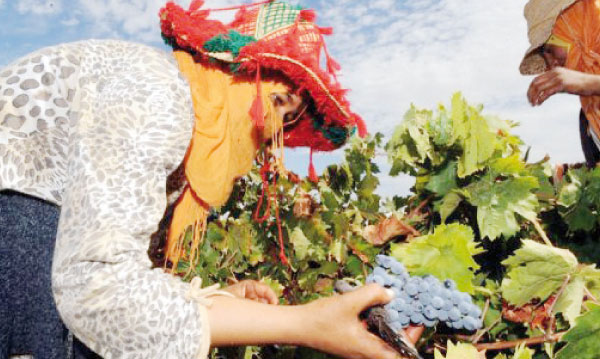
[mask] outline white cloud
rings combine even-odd
[[[160,40],[158,11],[165,5],[166,0],[78,0],[77,2],[81,12],[93,23],[92,36],[104,36],[109,35],[118,36],[123,34],[127,37],[136,40],[147,42],[159,42]],[[218,8],[230,6],[239,3],[233,0],[207,0],[204,7],[207,8]],[[217,18],[224,21],[233,19],[233,11],[217,12],[211,18]],[[179,0],[175,2],[186,8],[190,5],[191,0]]]
[[[335,35],[327,40],[331,51],[343,66],[342,83],[352,90],[349,95],[354,109],[365,118],[371,132],[390,134],[412,102],[421,107],[434,108],[439,102],[448,103],[453,92],[461,90],[469,102],[484,104],[488,113],[522,123],[516,131],[532,149],[530,159],[538,160],[548,153],[554,162],[580,162],[584,159],[579,145],[578,122],[579,102],[575,96],[557,95],[541,107],[533,108],[527,103],[526,92],[532,78],[520,76],[518,66],[528,45],[526,23],[522,15],[524,2],[520,0],[447,0],[389,1],[359,2],[351,0],[338,0],[335,7],[327,0],[320,0],[323,10],[320,19],[324,26],[334,26]],[[398,181],[382,177],[382,193],[398,193]],[[408,189],[407,179],[402,179],[403,192]]]
[[[335,35],[327,41],[332,51],[344,68],[342,83],[352,90],[350,96],[354,109],[366,119],[372,132],[388,133],[400,120],[412,101],[419,107],[433,108],[441,101],[447,104],[453,91],[461,90],[470,102],[485,104],[488,112],[520,122],[521,126],[517,131],[533,149],[532,155],[538,158],[547,153],[556,161],[567,162],[581,161],[582,157],[578,140],[578,101],[576,97],[565,95],[556,96],[539,108],[529,107],[525,95],[531,78],[521,76],[517,70],[523,54],[528,47],[522,0],[493,1],[489,0],[426,0],[415,2],[390,2],[379,0],[381,8],[371,5],[367,13],[378,20],[376,24],[360,22],[365,15],[366,2],[341,0],[334,6],[326,6],[327,0],[320,0],[324,10],[321,19],[324,25],[334,25]]]
[[[16,4],[16,10],[21,14],[26,14],[30,13],[36,15],[51,15],[59,13],[62,11],[62,0],[18,0]]]
[[[76,18],[69,18],[71,19],[66,19],[61,21],[61,24],[67,27],[71,27],[76,26],[80,24],[80,20]]]

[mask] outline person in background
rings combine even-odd
[[[540,106],[549,98],[559,93],[566,93],[580,96],[581,104],[580,121],[580,131],[582,147],[588,167],[595,167],[600,160],[600,38],[600,4],[594,0],[530,0],[525,7],[525,16],[528,22],[530,46],[520,66],[520,72],[525,75],[538,75],[531,83],[527,93],[528,100],[534,106]]]
[[[236,178],[248,172],[259,150],[264,147],[303,146],[323,152],[341,147],[357,126],[361,135],[367,134],[361,119],[352,113],[333,72],[337,66],[330,58],[328,72],[319,67],[325,29],[315,26],[313,12],[285,3],[268,1],[242,7],[235,21],[228,25],[208,19],[208,11],[200,9],[202,1],[193,1],[188,11],[170,2],[161,12],[162,35],[174,49],[173,55],[143,45],[111,40],[93,40],[50,47],[21,58],[0,72],[0,261],[2,280],[0,287],[0,359],[13,354],[33,354],[35,358],[62,358],[70,356],[61,319],[77,338],[98,355],[107,358],[206,358],[210,347],[237,345],[289,344],[307,346],[348,358],[398,358],[397,353],[365,328],[357,316],[368,307],[389,302],[393,295],[378,285],[368,285],[353,292],[297,306],[280,306],[273,291],[261,282],[247,281],[220,290],[215,287],[202,288],[199,278],[187,284],[171,273],[180,259],[193,260],[206,226],[209,208],[227,201]],[[156,239],[163,248],[148,255],[149,244],[159,222],[168,222],[167,236]],[[168,180],[175,172],[183,175],[182,186],[169,192]],[[185,232],[193,230],[192,253],[182,250]],[[10,301],[17,295],[30,299],[29,305]],[[423,329],[410,330],[408,336],[414,343]],[[52,266],[52,293],[48,273],[57,230]],[[283,171],[281,159],[276,158],[271,167]],[[36,303],[43,302],[47,310],[35,312]],[[41,266],[29,266],[28,261],[37,261]],[[33,249],[43,247],[43,256]],[[53,308],[52,294],[60,317]]]

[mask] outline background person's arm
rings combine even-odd
[[[585,73],[561,67],[556,67],[538,76],[532,81],[527,94],[529,102],[534,106],[538,106],[545,102],[550,97],[558,93],[567,93],[581,96],[600,95],[600,75]]]

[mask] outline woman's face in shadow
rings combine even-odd
[[[273,93],[269,96],[278,118],[282,123],[284,128],[291,126],[299,120],[303,106],[302,107],[303,102],[302,97],[298,95],[286,92],[284,93]]]
[[[566,63],[568,53],[566,49],[562,47],[550,44],[545,44],[542,49],[542,55],[547,65],[549,70],[550,70],[556,67],[564,67]]]

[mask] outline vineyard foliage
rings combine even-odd
[[[335,295],[333,283],[340,278],[361,285],[372,269],[378,254],[391,255],[403,263],[411,275],[432,275],[441,280],[453,279],[461,291],[469,293],[484,312],[484,329],[475,332],[457,331],[440,324],[427,330],[417,346],[424,357],[439,359],[514,358],[597,358],[600,350],[600,272],[593,263],[599,263],[600,169],[572,168],[561,177],[555,175],[548,158],[531,164],[522,141],[513,134],[514,123],[484,114],[482,107],[469,105],[460,94],[454,94],[449,107],[441,106],[434,111],[411,107],[387,144],[380,133],[364,139],[354,138],[348,146],[342,163],[329,166],[315,183],[282,173],[277,176],[277,186],[264,194],[272,203],[268,212],[265,200],[261,201],[262,179],[258,168],[239,181],[228,204],[212,214],[200,255],[191,269],[189,263],[181,263],[179,269],[186,279],[199,275],[206,284],[230,282],[245,279],[262,280],[274,289],[283,304],[302,304],[320,297]],[[214,357],[238,358],[329,358],[325,355],[305,348],[249,347],[224,349],[213,353]],[[411,195],[382,199],[377,193],[381,171],[374,160],[385,152],[392,166],[390,175],[408,174],[416,179]],[[283,249],[290,264],[281,261],[277,215],[280,219]],[[266,218],[263,223],[254,219],[255,213]]]

